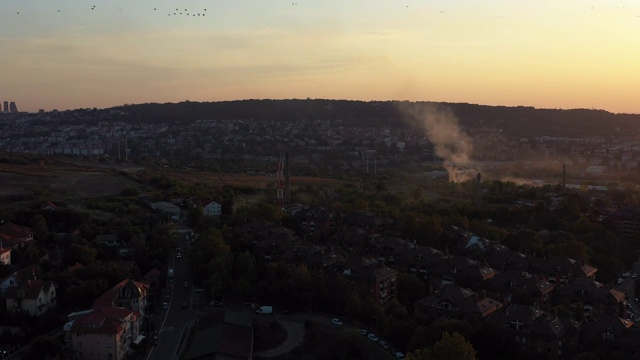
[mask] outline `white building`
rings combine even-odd
[[[221,214],[221,205],[216,202],[211,202],[204,206],[204,215],[211,216],[220,216]]]

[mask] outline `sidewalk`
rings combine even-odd
[[[269,358],[279,356],[287,353],[291,351],[295,348],[302,344],[305,331],[303,324],[295,322],[281,320],[279,323],[284,327],[287,332],[287,337],[284,343],[274,348],[254,354],[255,357],[265,358]]]

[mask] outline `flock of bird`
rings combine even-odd
[[[166,14],[169,16],[186,16],[201,17],[205,17],[207,9],[202,9],[202,12],[189,11],[188,9],[181,10],[180,8],[176,8],[175,11],[171,11]],[[488,18],[492,18],[501,19],[503,16],[492,16]],[[89,9],[93,11],[96,10],[96,5],[94,5]],[[292,2],[291,5],[293,6],[298,5],[298,2]],[[440,13],[442,14],[446,13],[440,9]],[[121,11],[124,9],[121,7],[117,9]],[[57,12],[59,13],[62,11],[58,8]],[[157,11],[157,8],[153,8],[153,11]],[[594,10],[594,6],[589,9]],[[21,14],[18,10],[17,15]],[[406,5],[407,9],[410,5]],[[640,15],[636,16],[640,18]],[[621,7],[617,7],[618,9]]]
[[[171,16],[177,16],[181,15],[186,16],[194,16],[192,17],[200,16],[202,17],[206,15],[207,8],[202,9],[202,12],[191,11],[191,13],[188,8],[183,11],[179,8],[176,8],[174,12],[170,12],[166,15]],[[91,12],[96,10],[96,5],[92,5],[90,8]],[[120,7],[116,9],[120,11],[124,10],[121,6]],[[59,9],[57,9],[57,12],[59,13],[63,12]],[[19,10],[15,13],[20,16],[20,14]],[[157,11],[158,9],[153,7],[153,11]]]

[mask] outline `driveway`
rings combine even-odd
[[[304,327],[302,323],[287,321],[278,321],[285,329],[287,333],[287,337],[284,343],[275,348],[260,352],[253,355],[261,358],[269,358],[279,356],[287,353],[291,351],[302,344],[305,331]]]

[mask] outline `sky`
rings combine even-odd
[[[258,99],[323,98],[327,99],[435,101],[545,108],[595,108],[617,113],[640,113],[640,0],[195,0],[0,0],[0,101],[15,101],[20,111],[108,107],[134,103]]]

